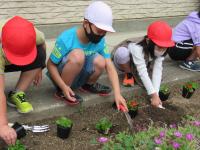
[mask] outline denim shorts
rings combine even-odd
[[[85,62],[83,67],[79,74],[76,76],[71,86],[72,89],[76,89],[80,87],[86,83],[87,83],[87,82],[89,78],[94,72],[95,71],[94,68],[93,62],[95,58],[100,54],[97,53],[89,56],[85,56]],[[64,67],[67,61],[68,57],[67,56],[63,58],[60,64],[57,65],[57,67],[59,74],[61,74]],[[57,89],[58,87],[53,81],[50,76],[49,72],[46,73],[46,74],[51,80],[55,86]]]

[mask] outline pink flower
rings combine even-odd
[[[159,144],[158,145],[162,144],[162,140],[159,138],[154,138],[154,140],[155,144]]]
[[[160,138],[166,137],[165,136],[165,131],[161,131],[160,134]]]
[[[171,123],[170,128],[176,128],[176,124],[172,124]]]
[[[173,142],[172,144],[174,149],[178,149],[180,146],[180,144],[176,142]]]
[[[174,134],[176,137],[181,138],[182,137],[182,133],[178,131],[175,131]]]
[[[189,134],[186,134],[186,139],[190,141],[193,139],[193,135],[191,133],[187,133]]]
[[[193,125],[199,127],[200,125],[200,121],[195,121],[194,120]]]
[[[98,142],[103,143],[107,142],[108,140],[108,138],[104,137],[100,137],[98,140]]]

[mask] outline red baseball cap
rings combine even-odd
[[[13,18],[6,22],[2,29],[2,47],[6,57],[12,64],[19,65],[27,65],[31,63],[35,60],[37,54],[36,41],[36,35],[34,27],[32,23],[25,19],[21,17],[17,16],[13,17]]]
[[[161,47],[173,47],[175,45],[173,40],[172,39],[172,29],[166,22],[162,21],[156,21],[152,23],[151,23],[148,28],[147,34],[149,39],[150,39],[157,45]]]

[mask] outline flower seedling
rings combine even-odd
[[[168,86],[164,84],[160,86],[159,95],[160,99],[163,101],[167,100],[170,94],[170,90]]]
[[[63,117],[59,118],[56,122],[56,124],[64,128],[70,128],[72,125],[72,121],[69,119],[65,117]]]
[[[127,105],[129,112],[129,116],[130,114],[131,118],[133,118],[137,115],[139,104],[136,102],[138,101],[130,100],[128,102],[127,100]]]
[[[186,91],[193,92],[199,87],[199,84],[195,82],[189,81],[191,82],[188,82],[184,85],[182,86],[186,89],[188,90]]]
[[[65,117],[63,117],[59,118],[56,122],[57,126],[57,136],[63,139],[68,138],[71,130],[72,128],[73,122],[69,119]]]
[[[98,121],[96,125],[96,130],[97,128],[98,132],[105,134],[108,134],[111,127],[112,127],[112,123],[106,118],[104,118],[106,117],[102,118]]]
[[[199,84],[195,82],[190,81],[190,82],[185,83],[185,85],[183,85],[183,87],[182,96],[186,98],[190,98],[198,87],[199,87]]]

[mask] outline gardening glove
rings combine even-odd
[[[15,145],[17,137],[17,135],[14,129],[10,127],[7,125],[0,125],[0,137],[7,143],[5,144],[11,145]]]

